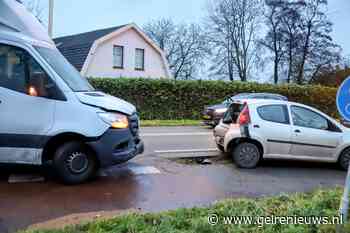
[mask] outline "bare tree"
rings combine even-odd
[[[174,79],[191,79],[196,78],[197,72],[199,68],[202,64],[207,52],[208,52],[205,34],[200,26],[195,24],[185,25],[186,24],[176,25],[171,19],[162,19],[151,22],[144,26],[144,31],[165,51]]]
[[[301,16],[300,13],[302,11],[303,3],[301,2],[291,2],[287,0],[284,3],[281,14],[283,39],[285,53],[284,62],[287,66],[287,75],[286,80],[289,84],[295,76],[296,70],[296,63],[297,51],[300,40],[302,40],[302,36],[301,32],[299,28],[299,24]]]
[[[213,46],[214,53],[216,54],[215,58],[221,57],[226,59],[217,59],[215,62],[215,67],[221,69],[226,66],[225,70],[217,70],[217,73],[224,72],[228,74],[230,80],[234,80],[234,76],[238,75],[241,81],[247,81],[254,60],[257,55],[255,48],[257,40],[258,27],[261,19],[261,14],[262,6],[260,0],[220,0],[214,1],[208,6],[208,14],[209,12],[208,23],[209,33],[211,36],[211,42]]]
[[[264,41],[262,42],[274,55],[274,76],[275,83],[280,78],[278,75],[278,67],[286,71],[287,75],[286,79],[288,83],[292,81],[298,84],[302,84],[310,82],[318,75],[320,71],[324,71],[328,66],[331,70],[340,60],[340,47],[333,42],[330,33],[332,29],[332,25],[326,16],[325,12],[326,0],[301,0],[297,1],[291,0],[264,0],[268,9],[267,19],[268,31]]]
[[[324,66],[329,64],[336,59],[338,52],[339,54],[340,47],[334,43],[330,34],[332,30],[332,24],[328,19],[325,13],[325,11],[327,4],[327,0],[306,0],[304,3],[304,9],[301,13],[301,18],[299,26],[302,37],[298,54],[297,74],[295,82],[299,84],[302,84],[308,81],[314,74],[316,72]],[[319,60],[320,56],[322,56],[323,60]]]
[[[267,12],[263,15],[265,15],[265,19],[268,30],[266,37],[260,43],[269,50],[270,50],[273,55],[273,59],[274,73],[273,72],[274,79],[274,83],[277,84],[279,80],[279,72],[280,64],[284,56],[283,37],[282,27],[283,23],[282,16],[283,0],[264,0],[267,7]]]

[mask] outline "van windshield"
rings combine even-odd
[[[36,49],[55,71],[66,83],[73,91],[78,92],[83,92],[94,91],[94,89],[89,83],[86,78],[82,77],[78,71],[73,67],[59,51],[55,49],[51,49],[43,47],[41,47],[35,46]]]

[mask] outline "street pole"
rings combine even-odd
[[[54,16],[53,18],[54,10],[54,0],[49,0],[49,18],[48,27],[49,35],[52,39],[53,35],[53,20]]]
[[[348,169],[346,181],[344,189],[344,192],[341,201],[340,210],[339,208],[339,213],[343,221],[343,224],[347,222],[349,209],[349,203],[350,185],[350,164],[349,162],[349,167]],[[337,231],[338,233],[341,232],[340,226],[338,226]]]

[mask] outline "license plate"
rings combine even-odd
[[[211,117],[207,115],[204,115],[203,118],[208,120],[212,118]]]

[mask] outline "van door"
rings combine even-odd
[[[342,133],[341,130],[327,119],[318,113],[306,108],[298,106],[291,106],[291,110],[293,121],[293,143],[291,153],[294,156],[311,156],[316,158],[320,158],[329,159],[334,155],[342,137]]]
[[[46,134],[53,125],[55,102],[50,96],[55,85],[43,69],[28,52],[21,48],[4,44],[0,44],[0,163],[13,163],[36,164],[41,164],[41,156],[42,148],[47,139]]]

